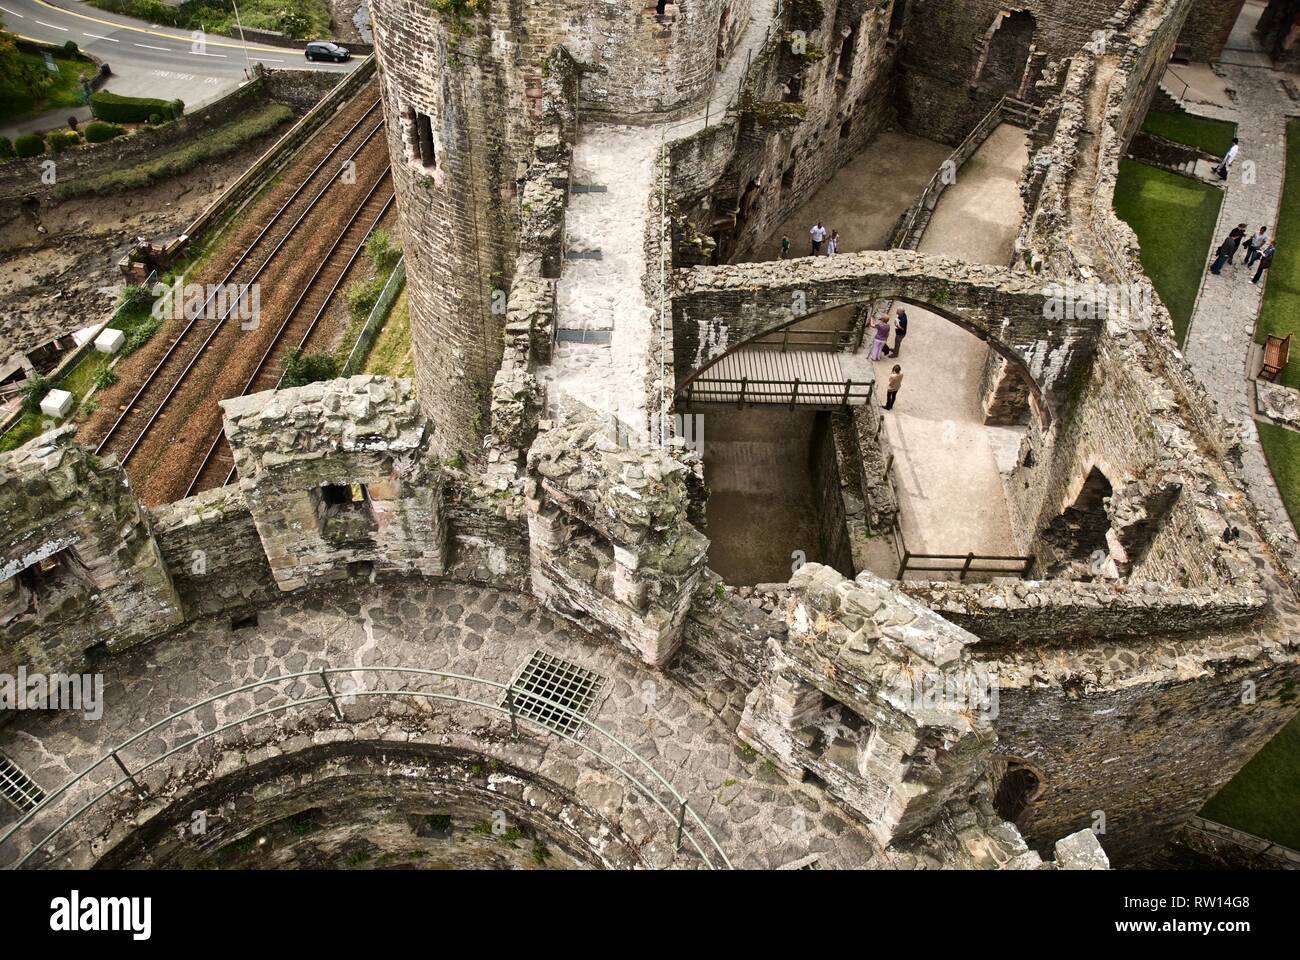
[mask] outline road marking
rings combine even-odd
[[[285,62],[284,60],[275,58],[269,58],[259,57],[257,62]]]
[[[144,44],[134,43],[133,46],[166,52],[174,52],[169,48],[154,46]]]
[[[35,20],[34,22],[45,27],[60,30],[68,33],[68,28],[47,23],[43,21]]]
[[[119,40],[115,39],[88,33],[83,31],[81,35],[99,40],[103,40],[111,42],[120,42]]]
[[[228,55],[221,54],[217,54],[207,53],[196,51],[191,51],[192,55],[224,58]]]
[[[0,10],[9,15],[14,16],[22,19],[24,15],[8,9],[7,7],[0,6]]]
[[[137,27],[91,16],[58,7],[44,0],[33,0],[36,4],[46,7],[63,15],[101,24],[117,29],[130,31],[185,43],[191,42],[190,37]],[[243,45],[236,42],[224,42],[208,39],[207,45],[236,49],[242,49]],[[258,45],[248,45],[248,49],[269,52],[283,52],[284,48]]]

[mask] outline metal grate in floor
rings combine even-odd
[[[513,681],[514,706],[518,715],[532,719],[560,733],[574,737],[581,729],[581,721],[592,707],[605,678],[570,662],[538,650],[530,657]],[[555,705],[566,708],[573,713],[558,709]],[[509,693],[502,704],[508,705]]]
[[[45,797],[44,791],[20,768],[11,760],[0,753],[0,795],[20,811],[26,813],[43,801]]]

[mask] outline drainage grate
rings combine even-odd
[[[4,755],[0,754],[0,794],[16,808],[23,813],[30,811],[45,799],[44,791],[19,767]]]
[[[604,677],[564,660],[538,650],[530,658],[513,682],[515,709],[519,715],[535,720],[553,730],[573,737],[581,727],[581,720],[591,708],[604,681]],[[564,712],[555,708],[552,703],[568,708],[572,713]],[[502,705],[508,705],[508,694]]]

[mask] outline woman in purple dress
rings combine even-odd
[[[888,316],[882,316],[877,320],[870,356],[871,361],[879,360],[886,351],[888,338],[890,334],[890,324]]]

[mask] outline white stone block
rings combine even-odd
[[[58,389],[52,389],[40,403],[40,409],[43,414],[54,417],[62,418],[67,416],[75,407],[75,398],[70,392]]]
[[[116,354],[125,344],[125,334],[119,329],[106,328],[95,338],[94,347],[98,352],[109,354]]]
[[[79,347],[91,340],[94,335],[94,327],[87,327],[76,331],[72,334],[75,345]]]

